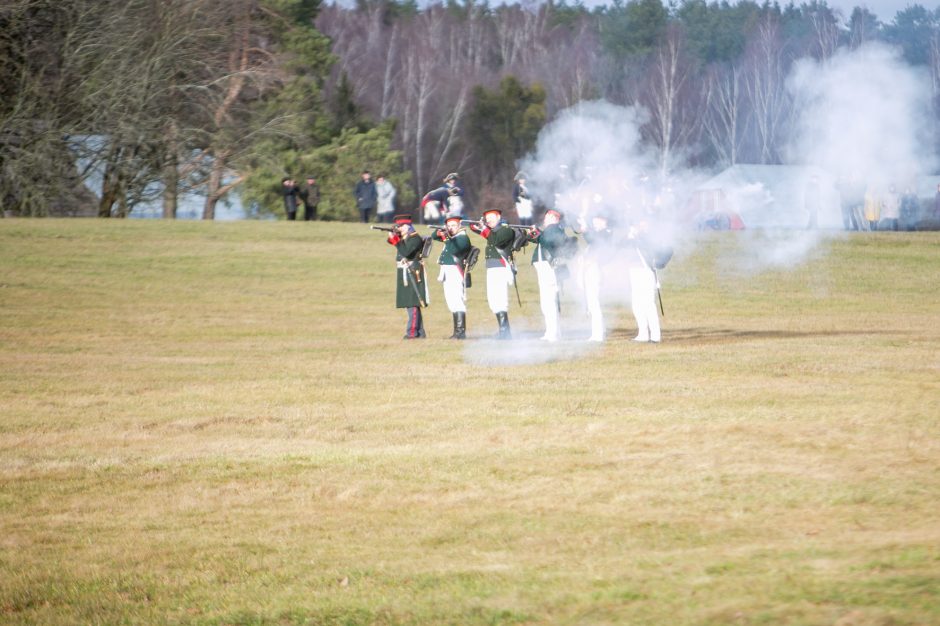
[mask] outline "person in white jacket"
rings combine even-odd
[[[377,216],[379,221],[383,223],[391,223],[394,212],[394,202],[397,191],[390,181],[383,176],[378,176],[376,180],[377,204]]]

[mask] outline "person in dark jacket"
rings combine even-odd
[[[283,177],[281,183],[281,192],[283,196],[285,212],[288,220],[292,221],[296,219],[296,215],[299,195],[300,191],[294,180],[288,177]]]
[[[396,259],[396,307],[408,309],[408,320],[404,339],[426,338],[421,308],[427,305],[428,295],[425,270],[421,253],[424,246],[424,239],[415,231],[410,215],[395,215],[394,220],[396,232],[389,234],[388,243],[396,247],[397,252]]]
[[[357,207],[360,213],[361,222],[365,223],[369,222],[371,212],[375,209],[377,202],[377,191],[370,172],[367,170],[361,174],[361,180],[357,182],[354,191],[354,195],[356,199]]]
[[[308,176],[306,180],[306,185],[300,189],[299,194],[300,199],[304,207],[304,220],[307,221],[315,220],[317,216],[317,209],[320,199],[320,192],[318,184],[313,176]]]

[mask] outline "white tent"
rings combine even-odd
[[[747,228],[781,227],[786,228],[805,228],[810,224],[812,214],[816,213],[816,224],[821,228],[841,228],[843,224],[839,194],[830,175],[820,168],[809,166],[739,164],[728,168],[695,189],[693,203],[707,212],[739,216]]]

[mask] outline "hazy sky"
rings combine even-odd
[[[932,2],[921,2],[917,3],[906,0],[869,0],[866,2],[853,2],[850,0],[832,0],[827,3],[831,7],[842,10],[843,16],[847,19],[851,13],[855,6],[863,6],[873,13],[878,16],[879,20],[885,23],[891,23],[898,12],[913,4],[920,4],[929,10],[935,9],[937,5]]]
[[[920,4],[929,10],[934,10],[938,6],[935,1],[929,1],[913,2],[909,0],[828,0],[827,4],[832,8],[841,10],[845,19],[849,17],[855,6],[863,6],[876,15],[884,23],[892,22],[897,12],[913,4]],[[610,3],[605,0],[582,0],[586,6],[592,7]],[[777,0],[782,5],[787,4],[789,0]],[[800,5],[804,0],[794,0],[794,4]],[[729,0],[733,5],[738,0]],[[569,4],[574,2],[569,0]]]

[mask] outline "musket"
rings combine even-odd
[[[507,257],[503,255],[499,248],[496,249],[500,256],[507,265],[508,269],[510,269],[513,279],[513,284],[517,296],[517,300],[520,308],[523,306],[518,288],[517,272],[511,255]]]
[[[369,227],[373,230],[377,230],[392,233],[396,232],[395,228],[389,227],[384,227],[372,225]]]
[[[655,269],[653,269],[656,293],[657,300],[659,307],[660,313],[664,318],[664,313],[660,287],[658,276]]]
[[[507,226],[514,229],[518,229],[531,230],[534,226],[521,225],[502,223],[500,223],[499,226]],[[461,224],[465,224],[469,225],[482,223],[478,219],[477,221],[471,220],[461,220]]]

